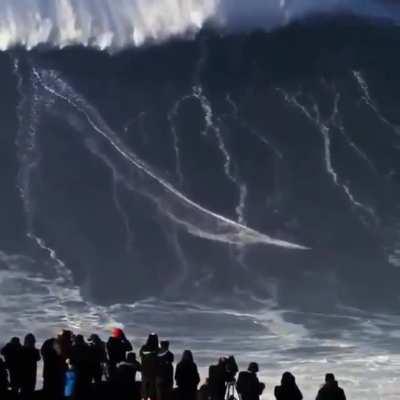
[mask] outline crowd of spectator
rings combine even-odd
[[[20,400],[62,400],[66,399],[77,400],[105,399],[126,400],[258,400],[267,387],[258,379],[259,365],[252,361],[246,371],[240,371],[234,356],[221,357],[216,364],[210,366],[208,375],[202,385],[198,369],[191,351],[186,349],[175,367],[174,355],[170,350],[170,344],[167,340],[159,341],[157,334],[150,334],[145,344],[140,348],[139,357],[133,351],[132,345],[125,335],[122,329],[114,328],[110,337],[106,343],[95,333],[86,340],[81,334],[74,335],[70,330],[64,330],[56,337],[45,340],[40,349],[37,349],[35,335],[27,334],[22,344],[19,338],[14,337],[1,349],[0,366],[0,399]],[[275,387],[274,393],[276,400],[302,400],[303,396],[292,373],[286,371],[282,377],[281,384]],[[327,373],[325,379],[325,383],[317,393],[316,400],[346,400],[344,392],[339,386],[333,374]],[[41,389],[37,390],[38,361],[43,361],[43,384]]]

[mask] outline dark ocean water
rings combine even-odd
[[[347,17],[330,19],[320,17],[274,31],[223,35],[210,29],[201,31],[194,40],[175,39],[163,44],[133,48],[113,54],[76,46],[58,50],[42,47],[29,52],[19,47],[0,54],[0,172],[0,326],[3,336],[34,330],[42,337],[69,325],[86,333],[96,329],[103,332],[116,323],[124,325],[131,337],[142,337],[151,329],[173,338],[174,348],[193,347],[202,366],[222,353],[237,353],[244,366],[249,360],[259,361],[270,387],[278,381],[278,375],[288,368],[297,374],[307,396],[313,395],[326,369],[335,370],[353,399],[396,399],[398,394],[400,320],[398,316],[400,260],[400,80],[400,30],[396,25]]]

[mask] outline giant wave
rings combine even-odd
[[[147,42],[159,42],[175,36],[195,34],[209,23],[223,29],[232,30],[254,28],[273,29],[304,17],[319,13],[349,13],[360,16],[384,18],[395,22],[399,20],[399,6],[388,0],[251,0],[247,1],[233,0],[18,0],[2,0],[2,6],[0,10],[0,49],[5,50],[15,46],[23,46],[29,49],[42,45],[54,47],[63,47],[71,45],[81,45],[104,49],[117,50],[132,46],[139,46]]]

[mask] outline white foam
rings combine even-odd
[[[33,73],[36,80],[48,93],[68,104],[85,118],[95,133],[106,140],[118,155],[146,179],[141,178],[141,186],[137,180],[134,185],[130,184],[132,188],[150,199],[158,206],[160,211],[181,227],[191,234],[205,239],[237,245],[245,245],[264,244],[277,246],[289,249],[306,249],[305,247],[285,240],[276,239],[229,219],[198,204],[179,191],[163,178],[158,175],[124,144],[122,140],[107,124],[95,108],[76,92],[60,77],[53,71],[44,70],[40,71],[34,68]]]
[[[269,29],[286,24],[291,21],[312,13],[323,12],[332,13],[343,10],[362,15],[385,17],[399,21],[399,7],[393,3],[381,0],[251,0],[244,1],[232,0],[50,0],[2,0],[0,11],[0,49],[4,50],[16,45],[22,45],[29,49],[42,44],[60,47],[76,44],[96,47],[100,49],[119,49],[129,46],[139,46],[148,41],[163,41],[173,36],[196,33],[209,21],[226,29],[238,29],[260,27]]]

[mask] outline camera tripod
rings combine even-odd
[[[237,398],[235,397],[236,385],[236,381],[235,380],[227,382],[225,395],[225,399],[228,400],[236,400]]]

